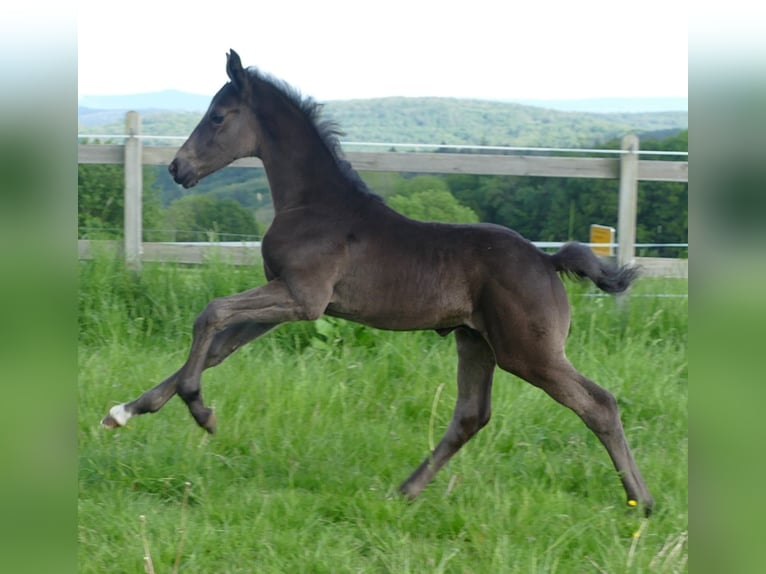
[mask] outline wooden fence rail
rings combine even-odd
[[[424,173],[596,178],[619,179],[620,193],[617,235],[617,261],[622,264],[635,262],[635,239],[637,192],[638,181],[688,182],[688,161],[664,161],[640,159],[638,138],[634,135],[626,135],[622,142],[622,153],[614,158],[570,157],[530,155],[465,154],[461,153],[347,152],[346,157],[356,170]],[[139,267],[142,260],[156,260],[147,252],[167,254],[171,261],[175,254],[191,252],[189,248],[169,248],[166,244],[142,243],[141,211],[142,169],[144,165],[169,165],[179,146],[143,146],[140,134],[140,118],[136,112],[128,112],[126,119],[126,136],[124,145],[106,145],[80,144],[78,148],[78,162],[84,164],[125,164],[125,232],[123,252],[127,262],[134,267]],[[671,264],[649,257],[642,265],[665,270],[673,276],[687,276],[688,261]],[[233,161],[232,167],[260,168],[263,164],[256,157]],[[80,257],[88,257],[92,250],[89,244],[80,240]]]

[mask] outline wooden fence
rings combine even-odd
[[[687,277],[689,260],[635,257],[635,239],[638,181],[688,182],[688,161],[640,160],[638,136],[628,135],[623,138],[621,154],[609,158],[447,153],[347,152],[346,157],[356,170],[425,173],[599,178],[618,179],[620,183],[617,237],[617,260],[620,264],[639,262],[649,275],[678,276]],[[231,249],[234,261],[243,261],[241,254],[235,254],[238,246],[185,246],[181,244],[142,243],[141,210],[143,165],[168,165],[175,155],[178,146],[144,146],[140,134],[140,118],[136,112],[128,112],[126,120],[126,136],[124,145],[101,145],[79,144],[77,162],[85,164],[125,164],[125,229],[123,251],[128,264],[138,267],[142,261],[157,260],[196,262],[203,261],[207,253]],[[80,257],[88,258],[99,242],[79,240]],[[261,161],[255,157],[234,161],[231,167],[262,167]],[[250,255],[243,259],[250,262]]]

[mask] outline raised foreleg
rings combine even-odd
[[[176,393],[176,382],[181,371],[180,369],[156,386],[142,394],[135,400],[112,407],[101,423],[104,427],[113,428],[125,425],[130,418],[137,415],[156,412],[164,406]],[[270,330],[274,325],[251,323],[245,323],[231,326],[215,335],[206,357],[204,369],[218,365],[237,349]]]
[[[261,287],[233,295],[212,300],[195,320],[191,350],[188,359],[178,374],[176,385],[176,391],[181,399],[185,402],[196,422],[211,433],[215,431],[215,419],[211,409],[205,406],[201,393],[201,376],[216,335],[233,325],[245,322],[273,326],[286,322],[301,320],[316,319],[324,312],[332,290],[317,288],[308,291],[309,296],[298,299],[293,293],[301,291],[295,287],[292,291],[283,280],[274,280]]]
[[[329,283],[316,282],[320,285],[304,291],[294,285],[292,291],[283,280],[276,279],[263,286],[237,294],[212,300],[195,320],[191,350],[183,367],[167,379],[132,402],[113,407],[101,423],[110,428],[123,425],[134,415],[158,410],[176,393],[184,400],[196,422],[211,433],[215,430],[215,418],[211,410],[204,405],[201,393],[201,375],[205,368],[218,364],[238,347],[264,333],[280,323],[318,318],[327,306],[332,290]]]

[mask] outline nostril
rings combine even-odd
[[[169,171],[172,176],[175,177],[177,173],[177,160],[175,159],[169,164],[168,169]]]

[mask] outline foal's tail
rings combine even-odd
[[[588,246],[575,242],[571,242],[562,246],[560,250],[548,256],[557,271],[581,279],[589,278],[602,290],[608,293],[613,294],[624,292],[638,276],[639,272],[638,267],[618,266],[608,263],[596,256]]]

